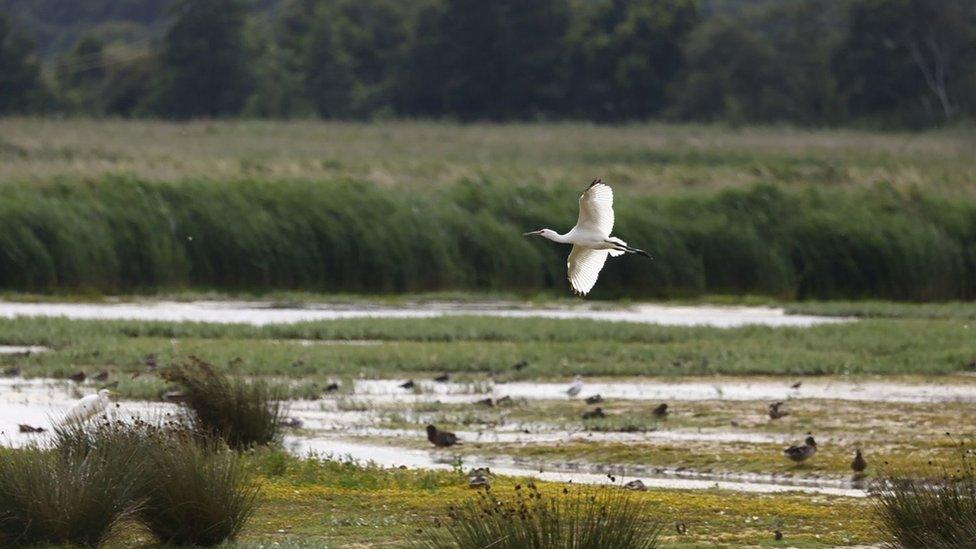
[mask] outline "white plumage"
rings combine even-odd
[[[550,229],[543,229],[523,234],[541,236],[555,242],[574,244],[567,261],[567,278],[574,292],[580,295],[585,295],[590,292],[595,284],[608,256],[614,257],[628,253],[635,253],[649,257],[651,256],[642,250],[628,246],[626,242],[610,235],[614,226],[613,193],[611,188],[599,179],[592,182],[579,198],[579,214],[577,223],[568,233],[561,235]]]
[[[108,389],[101,389],[95,394],[88,395],[78,400],[69,410],[66,416],[67,421],[83,422],[96,415],[106,410],[111,403],[110,392]]]
[[[583,382],[581,376],[576,375],[573,382],[566,392],[569,397],[576,397],[581,391],[583,386]]]

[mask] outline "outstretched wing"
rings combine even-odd
[[[604,265],[608,254],[608,250],[596,250],[574,245],[567,261],[568,279],[575,293],[585,295],[593,288]]]
[[[614,222],[613,199],[613,192],[611,188],[598,179],[593,181],[580,197],[579,202],[579,215],[577,225],[578,229],[584,229],[596,232],[604,236],[609,236],[613,228]]]

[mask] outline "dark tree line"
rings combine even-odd
[[[256,3],[240,0],[173,0],[168,29],[161,40],[139,51],[111,50],[96,35],[85,35],[44,74],[29,38],[0,13],[0,113],[50,111],[173,118],[242,116],[365,119],[392,117],[448,117],[467,120],[584,119],[602,121],[661,119],[832,125],[852,123],[918,127],[972,118],[976,111],[976,2],[965,0],[799,0],[710,13],[694,0],[289,0]]]

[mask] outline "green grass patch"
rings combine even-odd
[[[438,319],[386,319],[330,321],[284,326],[257,327],[184,323],[111,322],[57,319],[0,319],[0,344],[41,344],[53,350],[28,356],[0,356],[0,364],[19,366],[26,375],[63,377],[80,369],[107,369],[123,379],[135,372],[146,373],[146,356],[153,356],[160,365],[178,362],[193,354],[237,374],[277,376],[322,382],[331,377],[417,375],[443,371],[465,375],[469,381],[481,381],[491,372],[500,380],[561,377],[574,374],[614,376],[631,375],[683,376],[734,375],[834,375],[887,374],[940,375],[963,371],[976,359],[972,345],[973,329],[966,320],[868,319],[853,323],[799,328],[744,327],[733,329],[677,327],[571,320],[453,317]],[[359,346],[326,344],[333,339],[382,340],[382,344]],[[142,395],[152,390],[137,377],[132,389]],[[525,359],[529,367],[517,372],[512,366]],[[325,344],[305,344],[305,340],[325,340]]]

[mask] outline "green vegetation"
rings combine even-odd
[[[646,501],[631,497],[616,488],[605,488],[596,492],[564,489],[560,495],[543,494],[531,481],[523,489],[521,485],[516,486],[514,498],[499,499],[489,490],[451,509],[440,527],[427,529],[425,538],[416,546],[428,549],[481,549],[487,547],[506,549],[598,549],[611,547],[623,549],[652,549],[658,546],[657,537],[661,527],[653,518],[653,511]]]
[[[230,378],[204,361],[193,357],[187,362],[179,363],[165,369],[161,374],[161,379],[174,384],[182,390],[184,399],[182,404],[187,411],[194,430],[207,439],[221,440],[233,449],[245,449],[260,445],[271,445],[276,443],[280,437],[279,423],[283,418],[284,411],[279,392],[269,386],[263,381],[248,381]],[[237,472],[234,463],[217,463],[217,471],[209,471],[211,475],[228,475],[226,481],[236,485]],[[199,454],[187,449],[186,460],[196,463],[200,461]],[[182,539],[180,532],[171,532],[175,539]],[[214,531],[224,531],[223,527],[214,527]],[[180,494],[165,494],[169,497],[178,497]],[[239,522],[235,519],[227,528]]]
[[[875,0],[770,2],[766,0],[554,0],[473,2],[469,0],[173,0],[91,1],[66,11],[54,0],[0,0],[0,17],[33,31],[57,78],[38,79],[33,44],[21,36],[9,44],[0,38],[0,59],[9,58],[12,66],[33,64],[31,71],[10,73],[0,112],[52,111],[98,115],[185,117],[206,116],[359,118],[426,117],[490,120],[576,119],[607,121],[662,119],[763,123],[788,122],[817,126],[842,124],[923,127],[970,118],[975,114],[972,47],[976,41],[976,14],[967,0]],[[26,100],[31,95],[46,96],[42,102]]]
[[[972,450],[962,445],[955,448],[957,452],[953,470],[948,470],[940,481],[934,484],[900,476],[890,477],[885,481],[876,497],[877,513],[887,540],[894,547],[910,547],[953,548],[971,545],[976,536],[976,472],[973,468]]]
[[[188,437],[171,437],[162,444],[157,444],[147,463],[148,489],[146,500],[139,512],[139,516],[150,532],[161,542],[178,546],[213,546],[236,537],[251,518],[257,505],[258,487],[243,457],[210,442],[201,443]]]
[[[170,421],[160,426],[139,421],[133,424],[100,422],[62,424],[55,427],[55,436],[50,448],[32,444],[24,449],[4,450],[0,456],[0,540],[6,546],[32,546],[40,543],[97,546],[108,540],[127,537],[136,525],[144,526],[160,542],[212,546],[235,537],[248,521],[257,503],[257,487],[242,457],[209,437],[194,435],[182,423]]]
[[[429,528],[437,521],[444,522],[450,506],[458,507],[473,498],[465,477],[454,472],[411,469],[385,469],[374,466],[362,467],[335,461],[289,457],[276,453],[260,452],[253,457],[262,487],[263,502],[238,542],[247,547],[270,542],[297,547],[322,545],[367,544],[403,544],[405,540],[417,540],[417,529]],[[826,496],[814,497],[793,493],[769,494],[745,494],[715,490],[695,491],[650,490],[632,494],[633,499],[651,512],[644,519],[659,522],[663,527],[659,539],[662,546],[710,546],[716,543],[741,546],[771,543],[775,529],[781,529],[790,546],[821,547],[849,543],[872,544],[881,540],[872,520],[871,505],[867,500]],[[527,479],[495,476],[492,480],[492,494],[503,501],[515,501],[515,485],[526,486]],[[545,498],[562,498],[563,483],[536,483]],[[598,496],[602,488],[579,487],[579,490]],[[684,534],[677,533],[677,524],[687,527]]]
[[[142,485],[141,446],[114,444],[106,442],[84,452],[77,447],[61,447],[54,451],[34,447],[0,452],[0,543],[6,547],[34,546],[40,544],[60,545],[65,544],[95,546],[118,534],[122,525],[138,511]]]
[[[553,189],[472,181],[443,189],[410,193],[349,182],[323,183],[241,181],[162,183],[110,179],[87,183],[7,184],[0,188],[0,288],[34,291],[94,290],[109,293],[159,287],[211,287],[258,290],[296,288],[341,292],[410,292],[454,289],[560,291],[565,287],[565,249],[521,237],[522,231],[544,225],[564,229],[575,216],[577,189],[565,185]],[[617,233],[651,251],[657,260],[621,259],[610,263],[601,275],[599,296],[693,296],[705,293],[762,294],[791,298],[967,299],[976,293],[976,200],[951,200],[925,192],[900,194],[887,187],[848,193],[822,189],[790,191],[764,185],[714,194],[673,197],[635,197],[618,201]]]
[[[0,364],[20,366],[26,375],[64,377],[82,368],[91,371],[105,369],[117,374],[144,372],[146,357],[153,356],[161,366],[183,360],[188,355],[198,356],[238,374],[283,376],[321,382],[323,376],[360,376],[388,377],[400,374],[447,371],[466,375],[475,381],[492,372],[501,379],[562,378],[577,373],[588,375],[664,375],[671,376],[746,375],[905,374],[938,375],[963,371],[974,359],[970,324],[956,320],[883,319],[801,328],[744,327],[735,329],[671,327],[572,320],[508,319],[503,323],[491,318],[452,317],[439,319],[362,319],[262,327],[176,323],[72,321],[61,319],[0,319],[0,344],[49,346],[53,350],[28,356],[0,355]],[[120,389],[145,394],[149,389],[140,378],[121,380]],[[331,340],[383,340],[376,345],[333,345]],[[522,371],[512,370],[512,364],[525,359],[530,366]]]

